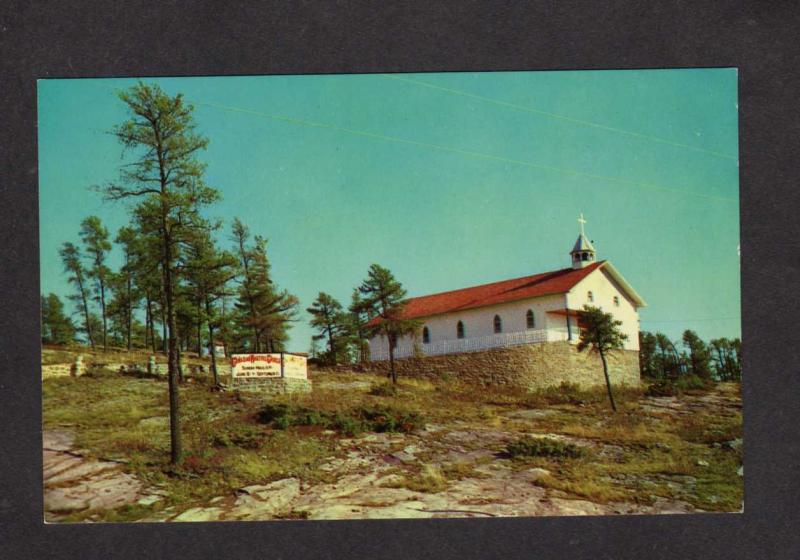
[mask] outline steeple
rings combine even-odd
[[[595,250],[591,243],[585,235],[584,228],[586,221],[581,213],[578,219],[580,226],[580,234],[571,252],[572,262],[573,269],[579,269],[595,262]]]

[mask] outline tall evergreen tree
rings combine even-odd
[[[123,263],[119,273],[118,285],[116,292],[117,305],[125,325],[125,339],[128,350],[132,349],[135,317],[135,312],[141,297],[135,286],[135,280],[137,257],[141,250],[141,241],[135,229],[128,227],[124,227],[119,230],[115,240],[122,248],[123,256]]]
[[[64,305],[55,293],[51,293],[46,296],[41,295],[42,329],[42,342],[45,344],[68,345],[74,341],[75,333],[75,327],[70,318],[64,312]]]
[[[639,331],[639,353],[640,371],[642,376],[648,378],[657,378],[660,373],[656,364],[656,349],[657,345],[655,336],[651,333],[646,331]]]
[[[306,311],[313,316],[309,324],[319,332],[312,337],[316,340],[326,340],[329,348],[324,357],[329,364],[336,365],[347,351],[348,317],[344,312],[341,303],[327,293],[320,292],[317,298]]]
[[[107,331],[108,333],[106,302],[106,289],[111,272],[106,263],[106,258],[112,247],[109,237],[109,232],[102,224],[100,218],[96,216],[89,216],[81,222],[80,236],[84,246],[85,253],[88,257],[91,264],[87,271],[87,276],[95,281],[96,300],[100,305],[102,324],[102,335],[103,349],[107,351]]]
[[[367,325],[367,334],[372,335],[379,334],[387,337],[389,347],[390,369],[389,375],[393,383],[397,384],[397,377],[394,354],[398,340],[403,335],[415,333],[419,326],[418,321],[403,318],[406,291],[389,270],[373,263],[368,271],[367,277],[358,288],[363,299],[362,306],[375,319]]]
[[[583,309],[579,314],[579,318],[582,328],[579,342],[577,348],[580,351],[591,349],[600,355],[609,398],[612,409],[616,412],[617,408],[614,400],[612,388],[608,371],[607,357],[610,352],[622,348],[627,336],[619,328],[622,324],[620,320],[615,320],[612,314],[604,312],[596,307],[585,305]]]
[[[659,373],[660,379],[676,379],[680,374],[681,361],[674,344],[669,337],[660,332],[655,333],[656,349],[656,355],[655,360]]]
[[[81,260],[81,254],[79,248],[71,242],[65,242],[62,246],[59,252],[61,258],[68,276],[68,281],[75,286],[77,293],[68,297],[78,305],[83,316],[83,328],[86,338],[92,349],[95,347],[93,324],[89,306],[89,294],[88,287],[86,283],[86,272]]]
[[[178,386],[179,358],[178,335],[176,321],[176,293],[178,245],[184,233],[204,221],[199,213],[201,208],[217,200],[219,195],[216,190],[207,186],[203,178],[205,167],[197,158],[198,153],[207,147],[208,140],[196,132],[192,106],[185,102],[182,95],[169,96],[156,85],[140,83],[118,94],[128,110],[128,119],[111,130],[132,157],[128,164],[121,168],[119,182],[107,185],[103,190],[108,200],[138,200],[137,212],[146,222],[154,224],[160,246],[160,256],[167,337],[170,418],[171,462],[178,465],[182,458]]]
[[[365,305],[358,288],[354,288],[351,297],[351,302],[348,308],[350,314],[349,329],[349,333],[352,343],[356,349],[357,359],[360,364],[365,364],[369,359],[368,329],[367,325],[372,318],[371,314],[371,309]]]
[[[250,331],[251,337],[250,349],[255,352],[274,352],[283,350],[290,322],[294,320],[299,300],[285,290],[279,290],[271,279],[271,267],[267,254],[267,240],[260,236],[255,236],[252,245],[249,244],[249,229],[235,218],[232,230],[240,267],[240,283],[239,296],[236,305],[240,326]]]
[[[710,352],[708,347],[693,330],[687,330],[683,334],[682,340],[684,346],[688,352],[688,360],[693,374],[706,379],[711,378]]]
[[[185,268],[185,276],[193,292],[193,296],[198,306],[198,347],[202,347],[202,335],[199,330],[204,323],[207,327],[208,345],[211,362],[211,370],[216,387],[220,384],[214,343],[216,330],[222,326],[223,318],[217,302],[225,296],[227,283],[235,277],[237,261],[235,256],[227,252],[219,251],[215,246],[208,231],[198,230],[187,245]]]

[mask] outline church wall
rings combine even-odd
[[[553,342],[492,349],[484,351],[419,358],[399,359],[395,363],[399,376],[436,379],[443,377],[482,384],[517,386],[530,391],[558,386],[563,382],[573,383],[584,388],[600,387],[605,385],[601,361],[598,354],[588,351],[579,352],[575,345],[564,342]],[[638,386],[640,382],[638,351],[620,350],[607,357],[612,385]],[[388,360],[364,364],[364,370],[381,373],[389,372]]]
[[[593,305],[613,314],[616,319],[623,321],[620,329],[623,333],[628,334],[628,338],[625,343],[625,349],[639,351],[638,335],[639,331],[639,316],[634,304],[617,285],[606,271],[601,269],[593,272],[575,286],[567,295],[567,300],[571,309],[582,309],[585,304]],[[620,303],[618,307],[613,304],[613,296],[618,296]],[[588,302],[588,291],[592,291],[594,302]]]
[[[443,314],[421,319],[419,332],[416,336],[417,343],[421,343],[421,327],[428,326],[432,342],[457,339],[457,324],[460,319],[465,325],[465,338],[476,338],[494,334],[494,316],[498,314],[502,318],[503,333],[521,332],[527,330],[526,313],[529,309],[533,310],[535,323],[533,330],[552,328],[566,329],[566,321],[564,317],[547,314],[547,310],[563,309],[565,305],[564,293],[541,297]],[[378,348],[387,348],[388,344],[386,337],[379,336],[370,339],[370,347],[374,356]],[[398,343],[399,347],[409,342],[410,337],[402,337]]]

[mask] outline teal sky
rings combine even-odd
[[[695,329],[701,337],[740,336],[737,74],[735,69],[529,72],[190,78],[154,79],[168,94],[183,93],[194,106],[199,130],[211,140],[202,158],[208,165],[206,181],[221,191],[222,199],[208,214],[226,220],[221,242],[228,245],[230,219],[238,215],[255,233],[267,236],[275,281],[299,297],[304,310],[322,290],[346,303],[372,262],[388,267],[414,296],[568,267],[570,250],[578,232],[577,215],[583,211],[600,259],[609,259],[649,304],[641,312],[642,328],[679,338],[685,328]],[[129,221],[124,204],[105,202],[89,187],[115,179],[124,160],[120,144],[105,132],[125,118],[124,107],[113,92],[136,83],[131,79],[68,79],[39,81],[39,153],[42,292],[70,293],[57,251],[65,240],[77,241],[80,221],[89,214],[99,215],[113,233]],[[305,311],[291,330],[290,351],[308,351],[311,332]]]

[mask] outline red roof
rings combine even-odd
[[[569,268],[508,280],[451,291],[407,299],[402,318],[410,319],[425,317],[497,304],[567,292],[592,272],[602,266],[605,261],[599,261],[580,269]],[[377,318],[370,322],[377,322]]]

